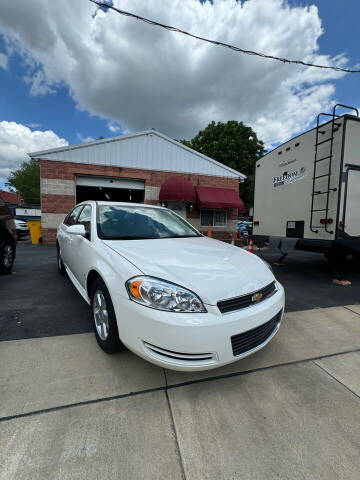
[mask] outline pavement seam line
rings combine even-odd
[[[178,436],[176,428],[175,420],[170,400],[168,393],[168,386],[166,373],[165,369],[163,369],[165,378],[166,385],[165,390],[165,394],[168,406],[170,416],[171,426],[175,439],[176,445],[176,451],[179,461],[181,473],[182,480],[186,480],[186,476],[183,459],[182,455]]]
[[[126,398],[139,395],[143,395],[151,393],[159,392],[205,382],[245,375],[258,372],[270,370],[276,368],[311,362],[327,358],[358,352],[360,352],[360,348],[313,357],[309,358],[276,364],[264,367],[260,367],[248,370],[197,379],[164,386],[155,387],[147,389],[106,397],[63,405],[41,409],[24,413],[0,417],[0,422],[9,421],[20,418],[28,417],[62,410],[70,408],[74,408],[99,403]]]
[[[323,371],[334,380],[341,385],[351,393],[359,399],[360,399],[360,395],[359,395],[344,383],[340,380],[337,378],[324,367],[318,363],[317,364],[317,360],[314,360],[311,362]]]
[[[360,313],[354,310],[353,310],[348,306],[344,306],[344,308],[352,312],[353,313],[354,313],[360,316]]]

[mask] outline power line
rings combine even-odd
[[[262,53],[243,49],[239,47],[225,43],[205,38],[168,25],[157,22],[130,12],[119,9],[109,4],[97,1],[98,0],[89,0],[93,3],[102,8],[111,9],[124,16],[130,17],[154,26],[160,27],[170,31],[179,33],[211,44],[228,48],[236,52],[242,53],[247,55],[256,56],[282,62],[283,63],[294,64],[322,69],[325,69],[348,73],[360,73],[360,70],[340,68],[340,67],[315,64],[308,63],[300,60],[293,60],[285,58],[269,55]]]

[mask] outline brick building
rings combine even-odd
[[[66,147],[31,153],[30,157],[40,159],[41,177],[41,202],[43,243],[54,243],[58,226],[69,211],[75,204],[88,199],[132,202],[164,205],[180,214],[201,231],[207,231],[208,225],[212,226],[213,236],[227,240],[235,230],[239,211],[244,211],[245,207],[238,194],[239,182],[243,182],[246,176],[175,141],[156,131],[151,130],[134,134]]]

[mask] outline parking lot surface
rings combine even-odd
[[[68,279],[58,275],[56,261],[56,248],[52,246],[35,246],[27,241],[20,241],[18,248],[18,252],[12,275],[0,281],[4,301],[0,305],[0,340],[7,340],[91,332],[92,329],[88,307]],[[284,286],[286,291],[286,311],[290,312],[311,309],[356,304],[360,302],[360,276],[357,268],[349,262],[342,267],[341,273],[353,283],[349,288],[332,284],[333,272],[320,254],[298,252],[294,252],[285,261],[284,267],[273,266],[275,275]],[[262,251],[260,255],[271,264],[276,260],[276,255]]]
[[[199,480],[238,479],[331,480],[359,478],[360,468],[360,294],[360,283],[357,272],[349,265],[344,268],[353,286],[344,288],[331,284],[331,273],[319,255],[297,253],[275,272],[284,285],[288,296],[287,311],[280,331],[270,344],[258,353],[226,367],[210,371],[193,373],[164,370],[146,362],[127,351],[110,356],[99,349],[92,333],[88,307],[68,280],[56,273],[56,252],[53,246],[33,246],[25,242],[20,244],[13,275],[0,278],[0,480],[59,479],[173,479]]]

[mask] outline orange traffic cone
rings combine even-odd
[[[212,234],[211,227],[209,224],[208,229],[207,236],[211,238],[212,238]]]
[[[248,252],[253,253],[254,253],[254,245],[253,240],[254,239],[250,238],[248,248]]]

